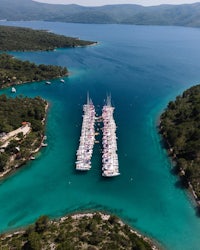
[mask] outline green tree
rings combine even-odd
[[[0,172],[3,172],[9,157],[8,156],[6,153],[0,153]]]
[[[44,216],[46,215],[39,217],[40,218],[36,221],[35,226],[35,231],[39,233],[44,232],[48,227],[49,220],[48,216]]]
[[[31,232],[28,236],[28,240],[23,247],[23,250],[41,250],[42,248],[41,239],[40,235],[36,232]]]

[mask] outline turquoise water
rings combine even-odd
[[[16,57],[41,63],[45,63],[68,66],[72,74],[64,84],[55,79],[50,86],[40,82],[17,87],[17,94],[32,96],[40,95],[49,101],[50,105],[47,122],[48,148],[42,149],[35,161],[0,183],[0,230],[4,231],[23,226],[31,223],[42,214],[46,214],[52,217],[57,217],[71,212],[96,209],[115,213],[131,225],[146,234],[154,238],[168,250],[200,250],[200,219],[196,216],[194,207],[184,191],[177,187],[177,178],[170,173],[171,163],[163,149],[157,127],[159,115],[168,102],[185,89],[192,85],[197,84],[200,78],[200,30],[191,28],[114,25],[91,25],[37,22],[0,22],[6,25],[14,25],[48,29],[57,33],[98,41],[99,45],[91,47],[71,49],[60,49],[54,52],[39,52],[13,53]],[[107,179],[101,178],[101,164],[100,145],[96,145],[93,157],[91,171],[85,174],[79,174],[74,171],[75,155],[79,139],[82,114],[82,105],[86,102],[86,92],[89,91],[99,114],[107,93],[111,93],[113,102],[115,106],[115,119],[118,126],[117,131],[118,138],[119,158],[121,177]],[[11,95],[9,88],[0,92]]]

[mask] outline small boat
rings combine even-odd
[[[60,79],[60,82],[64,83],[66,81],[64,79]]]
[[[42,143],[41,146],[43,147],[47,147],[48,144],[46,143]]]
[[[35,160],[35,157],[33,156],[30,157],[31,160]]]
[[[118,176],[121,174],[117,172],[106,172],[106,171],[102,173],[102,176],[105,177],[113,177]]]
[[[16,90],[13,86],[11,90],[12,93],[16,93]]]
[[[50,81],[46,81],[46,84],[50,85],[52,83]]]

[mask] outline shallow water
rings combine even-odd
[[[184,90],[192,85],[197,84],[200,78],[200,67],[199,63],[200,53],[200,30],[191,28],[117,25],[92,25],[39,22],[0,22],[6,25],[14,25],[48,29],[57,33],[98,41],[99,45],[85,48],[59,49],[53,52],[39,52],[11,53],[19,58],[36,62],[66,66],[70,69],[72,74],[63,84],[58,80],[53,80],[51,85],[47,85],[43,82],[18,86],[16,95],[21,94],[29,96],[35,96],[39,95],[48,100],[50,104],[48,115],[46,132],[48,139],[48,147],[41,150],[36,160],[31,162],[24,168],[0,183],[0,230],[4,231],[23,226],[31,223],[43,213],[55,218],[76,211],[99,209],[114,213],[142,232],[154,238],[167,249],[174,250],[198,250],[200,246],[200,219],[196,217],[194,207],[184,191],[176,187],[177,178],[170,173],[171,164],[161,143],[161,139],[157,130],[157,124],[160,114],[169,101]],[[101,162],[100,145],[95,146],[91,171],[84,174],[76,173],[74,169],[75,156],[78,145],[82,115],[82,106],[85,102],[88,90],[100,115],[107,93],[112,95],[112,99],[115,110],[114,114],[117,125],[119,163],[121,175],[117,178],[107,179],[101,177]],[[11,95],[9,88],[0,92]]]

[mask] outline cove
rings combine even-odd
[[[13,25],[47,29],[56,33],[78,37],[84,39],[98,41],[100,45],[82,48],[61,49],[51,52],[16,52],[12,53],[15,57],[40,63],[68,66],[72,76],[66,78],[64,84],[57,80],[53,80],[51,85],[47,85],[43,82],[27,84],[18,86],[16,95],[41,96],[49,101],[50,105],[47,121],[46,134],[48,138],[48,147],[41,150],[36,160],[30,163],[11,176],[0,182],[0,231],[3,232],[30,224],[41,215],[45,214],[51,217],[57,217],[77,211],[103,210],[117,215],[137,229],[160,242],[168,250],[199,250],[200,220],[196,215],[194,207],[184,190],[177,188],[177,178],[170,173],[171,163],[162,144],[157,129],[158,120],[160,114],[170,100],[187,88],[198,83],[200,78],[200,30],[195,28],[118,25],[94,25],[39,22],[1,22],[2,25]],[[119,164],[121,174],[118,178],[106,179],[101,176],[101,158],[100,145],[96,145],[92,161],[92,168],[87,174],[78,174],[75,170],[75,158],[79,139],[82,120],[82,106],[86,100],[88,90],[98,112],[100,114],[107,93],[112,95],[112,103],[115,107],[114,115],[117,127]],[[8,88],[0,92],[15,97]]]

